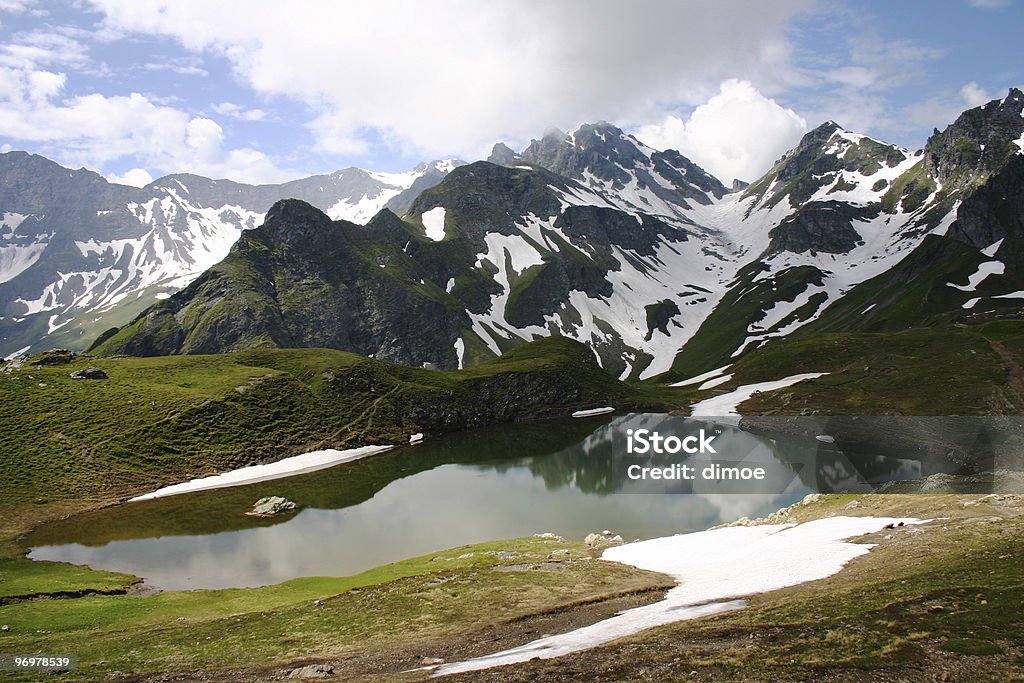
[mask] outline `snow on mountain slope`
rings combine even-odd
[[[452,368],[472,364],[539,336],[561,334],[589,344],[605,369],[623,378],[685,379],[731,363],[743,353],[814,323],[831,324],[826,314],[866,282],[897,271],[905,280],[920,272],[905,264],[933,236],[942,236],[984,252],[984,258],[968,255],[942,282],[943,292],[965,292],[956,309],[1003,305],[1024,288],[1024,274],[1015,264],[1021,209],[1020,180],[1024,173],[1017,141],[1024,132],[1024,95],[1012,89],[1007,98],[970,110],[916,153],[849,131],[830,121],[811,131],[762,178],[733,192],[677,152],[654,150],[609,124],[587,124],[570,134],[551,132],[518,153],[498,143],[488,163],[437,162],[400,175],[350,169],[279,186],[254,187],[187,176],[162,178],[137,196],[87,206],[107,230],[106,237],[79,234],[70,241],[57,229],[20,230],[12,243],[22,249],[8,271],[34,257],[27,246],[45,240],[44,253],[1,286],[34,282],[34,295],[16,297],[22,308],[3,311],[13,319],[45,315],[35,333],[71,329],[69,310],[118,311],[139,290],[165,296],[218,258],[243,228],[254,226],[267,203],[284,193],[324,209],[332,217],[366,218],[385,206],[401,217],[376,213],[367,232],[348,235],[361,243],[358,255],[332,245],[361,268],[365,264],[409,305],[443,306],[445,319],[429,343],[403,343],[406,320],[362,335],[362,340],[389,338],[379,356]],[[90,262],[76,267],[52,264],[50,279],[36,277],[51,250]],[[0,206],[8,215],[43,216],[41,207],[13,203],[0,191]],[[887,305],[870,301],[843,315],[854,316]],[[330,286],[352,286],[341,273]]]
[[[0,302],[0,352],[5,353],[28,346],[45,347],[58,346],[81,347],[106,328],[122,324],[156,300],[176,292],[224,258],[242,231],[259,226],[267,209],[278,199],[298,196],[329,212],[332,217],[364,223],[386,206],[406,208],[420,191],[435,184],[462,162],[450,160],[432,162],[405,173],[377,173],[354,168],[277,185],[254,186],[184,174],[164,177],[141,189],[111,184],[90,171],[70,171],[40,157],[17,152],[0,155]]]

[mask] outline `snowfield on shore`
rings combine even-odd
[[[250,466],[161,488],[149,493],[131,498],[128,502],[140,501],[193,492],[248,484],[312,472],[355,460],[389,450],[393,447],[385,444],[344,450],[329,449],[310,452],[267,464]]]
[[[680,583],[659,602],[625,611],[613,617],[576,630],[539,639],[518,647],[481,657],[439,666],[432,675],[439,676],[523,662],[536,658],[548,659],[592,648],[657,626],[742,608],[746,605],[738,598],[824,578],[837,573],[851,560],[870,551],[873,545],[852,543],[849,539],[897,524],[918,524],[927,521],[909,518],[831,517],[794,525],[790,524],[728,527],[655,539],[611,548],[605,551],[603,559],[671,575]]]

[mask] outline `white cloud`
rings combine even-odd
[[[827,80],[836,82],[845,85],[860,88],[869,87],[873,85],[877,82],[879,75],[875,69],[859,66],[845,66],[828,71],[825,75]]]
[[[413,0],[302,4],[244,0],[91,0],[105,14],[104,31],[170,36],[191,51],[228,58],[238,77],[262,96],[288,96],[309,106],[308,126],[322,151],[352,153],[366,150],[367,137],[387,139],[408,152],[426,155],[457,154],[471,158],[484,153],[496,139],[519,144],[552,125],[568,129],[586,120],[651,121],[681,105],[691,106],[705,100],[722,80],[740,72],[770,93],[784,87],[796,74],[785,29],[794,14],[812,5],[812,0],[781,0],[769,4],[730,0],[713,3],[645,3],[627,8],[613,0],[495,3],[461,0],[429,4]]]
[[[122,174],[108,174],[104,177],[110,182],[142,188],[154,180],[149,172],[141,168],[134,168]]]
[[[0,129],[8,139],[36,145],[39,151],[62,163],[100,169],[109,162],[126,158],[140,160],[147,168],[167,172],[188,172],[217,177],[227,177],[244,182],[278,182],[294,178],[300,174],[279,169],[266,154],[249,148],[231,149],[226,148],[222,127],[211,119],[193,116],[182,110],[158,104],[138,93],[121,96],[90,95],[61,98],[64,75],[45,71],[29,71],[0,67]]]
[[[972,81],[961,88],[960,94],[965,104],[971,108],[983,105],[996,98],[989,93],[975,82]]]
[[[15,13],[20,13],[24,11],[35,4],[35,0],[0,0],[0,11]]]
[[[264,110],[256,108],[248,108],[241,105],[230,102],[224,102],[213,105],[212,108],[215,112],[221,115],[246,121],[262,121],[268,119],[267,114]]]
[[[640,127],[635,133],[638,138],[656,148],[678,150],[727,184],[734,178],[751,181],[763,174],[781,154],[793,146],[807,129],[807,122],[793,111],[764,96],[748,81],[729,79],[721,84],[719,92],[694,110],[686,121],[671,114],[658,123]]]
[[[1007,6],[1011,4],[1011,0],[968,0],[968,4],[974,7],[979,8],[987,9],[1003,7]]]
[[[128,184],[139,184],[153,170],[164,172],[190,172],[251,182],[281,182],[301,175],[279,169],[266,154],[249,148],[231,149],[225,142],[222,128],[214,121],[165,104],[138,93],[108,96],[103,94],[69,95],[67,70],[93,68],[86,46],[74,37],[74,29],[60,29],[20,33],[0,47],[0,131],[8,144],[29,145],[36,151],[67,165],[90,167],[101,171],[107,163],[127,159],[140,166],[122,176],[110,176]]]

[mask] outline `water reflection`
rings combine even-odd
[[[960,465],[871,453],[854,463],[842,450],[805,434],[751,433],[731,424],[647,414],[500,427],[447,436],[331,469],[281,480],[130,504],[48,525],[29,537],[32,558],[64,561],[141,575],[151,584],[167,589],[257,586],[308,575],[346,575],[411,556],[465,544],[550,531],[575,539],[607,527],[629,539],[654,537],[708,527],[744,516],[761,516],[815,491],[860,490],[888,480],[956,470]],[[626,429],[653,428],[666,433],[693,433],[700,429],[715,430],[720,458],[775,466],[789,476],[759,485],[746,485],[742,496],[711,485],[690,486],[691,495],[658,494],[622,476],[627,463],[624,442]],[[250,518],[243,514],[257,498],[279,494],[301,505],[298,514],[271,519]]]

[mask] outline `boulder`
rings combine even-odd
[[[103,380],[108,379],[108,375],[101,369],[96,367],[89,367],[84,369],[76,371],[70,374],[71,379]]]
[[[623,544],[624,540],[620,535],[614,534],[609,530],[605,530],[600,533],[592,533],[587,535],[583,542],[589,547],[596,550],[602,550],[606,548]]]
[[[289,673],[288,678],[299,679],[317,679],[330,678],[335,675],[335,670],[331,665],[325,664],[317,664],[301,667],[293,670]]]
[[[279,496],[263,497],[257,501],[247,515],[252,516],[267,517],[290,511],[297,509],[297,504]]]

